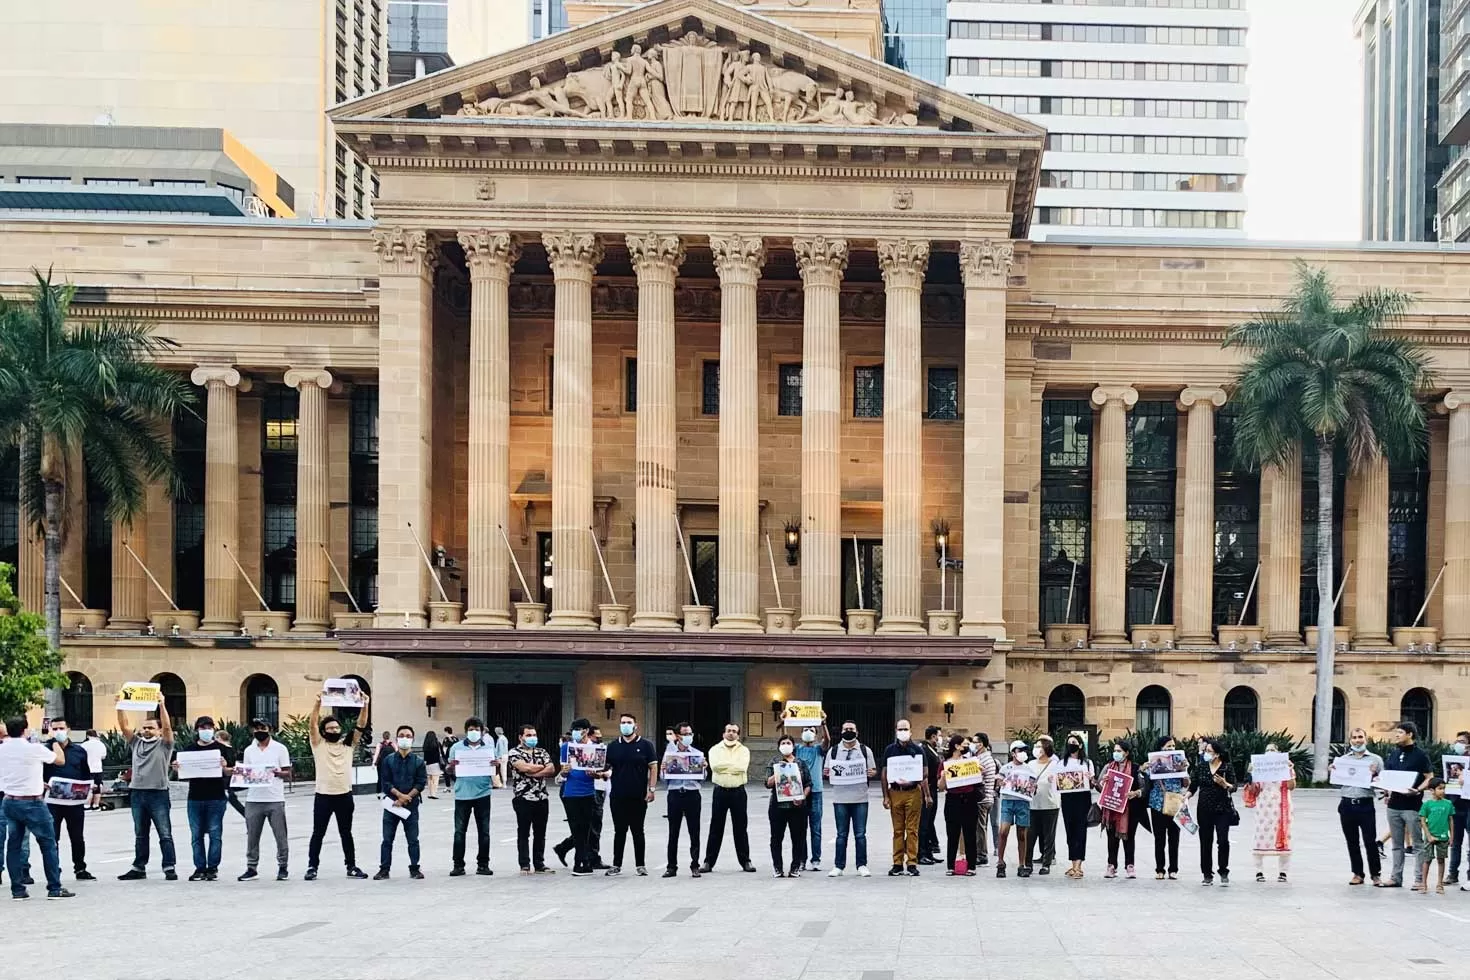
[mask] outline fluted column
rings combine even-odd
[[[1093,564],[1091,631],[1094,642],[1109,645],[1126,645],[1125,611],[1127,559],[1126,540],[1126,412],[1138,401],[1137,391],[1130,386],[1094,388],[1090,396],[1092,404],[1099,410],[1094,447]]]
[[[714,630],[760,633],[758,544],[759,430],[759,393],[756,308],[757,286],[766,255],[761,237],[712,234],[710,242],[721,285],[720,402],[719,421],[719,618]]]
[[[152,587],[148,582],[142,567],[128,552],[129,546],[136,557],[146,563],[148,534],[146,512],[140,512],[130,521],[117,521],[113,523],[111,538],[111,572],[112,585],[111,614],[106,628],[113,630],[139,630],[148,623],[148,592]]]
[[[1179,642],[1206,646],[1212,642],[1214,542],[1215,410],[1226,403],[1226,393],[1217,387],[1186,387],[1178,397],[1178,408],[1187,412],[1187,421],[1182,560],[1178,580],[1182,591]]]
[[[477,229],[458,234],[469,266],[471,288],[470,322],[468,474],[468,582],[465,624],[482,628],[508,629],[513,626],[509,609],[509,554],[501,532],[509,525],[509,439],[510,435],[509,314],[508,290],[511,271],[520,254],[519,243],[508,233]]]
[[[878,240],[878,256],[885,284],[883,547],[883,610],[879,633],[923,633],[921,531],[923,492],[921,330],[920,302],[930,243],[920,240]]]
[[[841,358],[839,301],[842,278],[848,261],[847,240],[820,237],[792,240],[804,289],[802,368],[801,551],[801,614],[797,629],[801,632],[843,632],[841,601]]]
[[[591,291],[594,272],[603,252],[594,234],[566,232],[542,235],[555,279],[552,463],[553,605],[548,623],[550,629],[593,629],[597,625],[593,615],[594,555],[589,533],[593,520],[592,413],[591,385],[592,350]]]
[[[328,429],[326,415],[326,395],[333,383],[332,375],[324,368],[290,369],[284,373],[284,385],[298,390],[298,427],[296,537],[296,610],[292,632],[323,633],[330,624],[330,585],[326,551],[330,513]]]
[[[1300,617],[1301,543],[1302,534],[1301,511],[1301,457],[1299,449],[1283,465],[1264,467],[1262,474],[1262,492],[1264,516],[1261,539],[1269,542],[1270,552],[1262,570],[1260,595],[1266,644],[1270,646],[1295,645],[1301,642]]]
[[[1449,418],[1445,510],[1443,602],[1441,648],[1449,650],[1470,650],[1470,393],[1452,390],[1444,398],[1440,408]]]
[[[961,242],[960,265],[965,288],[962,547],[966,562],[961,582],[962,598],[961,634],[1005,639],[1004,604],[1004,543],[1006,435],[1005,403],[1006,397],[1005,350],[1007,283],[1014,256],[1014,244],[1007,240],[985,240]]]
[[[653,233],[625,236],[638,281],[636,460],[635,510],[637,523],[635,612],[631,625],[634,630],[678,630],[680,557],[675,520],[677,501],[676,365],[674,284],[686,252],[677,235]]]
[[[1353,474],[1358,483],[1355,585],[1355,618],[1352,632],[1353,646],[1386,646],[1389,641],[1387,625],[1388,535],[1388,464],[1386,458],[1381,457]]]
[[[230,556],[238,558],[239,524],[239,455],[237,417],[237,391],[242,385],[242,377],[235,368],[224,366],[200,366],[191,373],[192,383],[206,387],[207,394],[205,485],[205,516],[204,555],[205,595],[201,629],[205,632],[233,632],[240,624],[240,605],[238,600],[239,574]]]

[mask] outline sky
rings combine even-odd
[[[1247,154],[1248,158],[1246,233],[1252,239],[1265,240],[1358,241],[1361,237],[1361,66],[1351,23],[1361,0],[1248,0],[1250,64],[1246,76],[1250,89]]]

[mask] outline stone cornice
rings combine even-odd
[[[121,303],[90,304],[80,300],[73,303],[72,311],[79,320],[106,319],[128,319],[160,324],[198,322],[229,322],[348,327],[361,326],[376,327],[378,320],[376,306],[361,306],[351,309],[309,308],[244,305],[236,301],[226,305],[212,305],[198,301],[164,305]],[[199,290],[204,294],[213,294],[211,290]]]

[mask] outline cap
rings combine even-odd
[[[1010,743],[1009,749],[1013,751],[1017,749],[1023,749],[1027,748],[1027,744],[1021,740],[1015,740]]]

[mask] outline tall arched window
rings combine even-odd
[[[1434,708],[1432,695],[1425,688],[1415,688],[1405,693],[1401,701],[1400,716],[1401,720],[1414,722],[1419,727],[1419,737],[1421,741],[1429,741],[1433,739],[1433,720]]]
[[[1164,688],[1157,685],[1151,685],[1141,690],[1136,699],[1136,709],[1135,728],[1139,731],[1156,731],[1169,734],[1172,726],[1170,693]]]
[[[1255,691],[1247,686],[1241,685],[1230,690],[1225,697],[1224,706],[1223,730],[1227,732],[1234,731],[1253,731],[1259,728],[1259,699]]]
[[[1082,691],[1076,686],[1069,684],[1063,684],[1056,687],[1051,693],[1048,700],[1047,732],[1068,731],[1085,727],[1085,699]]]
[[[255,674],[246,679],[242,687],[242,704],[241,723],[248,723],[257,718],[261,718],[269,722],[273,728],[279,727],[279,691],[276,683],[269,675]]]
[[[1334,687],[1329,738],[1332,743],[1345,743],[1347,739],[1347,703],[1345,693],[1341,690]],[[1311,724],[1315,739],[1315,714],[1317,701],[1315,696],[1312,703],[1312,717]]]
[[[63,713],[69,727],[81,731],[93,728],[93,688],[90,679],[84,674],[74,671],[66,673],[70,684],[62,693]]]
[[[164,706],[167,710],[172,723],[177,730],[184,730],[190,724],[187,718],[187,690],[184,681],[176,674],[165,672],[154,676],[151,681],[160,685]]]

